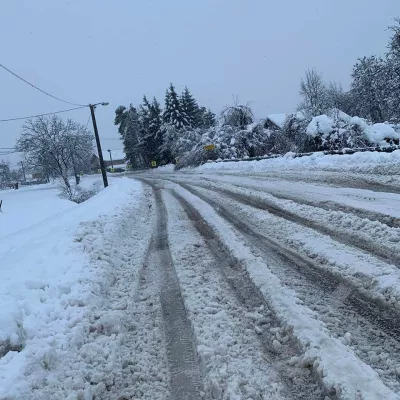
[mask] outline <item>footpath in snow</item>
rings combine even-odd
[[[113,385],[115,377],[112,373],[120,361],[118,352],[124,332],[123,314],[130,300],[130,289],[111,298],[107,305],[108,294],[123,275],[126,286],[134,285],[137,280],[137,274],[148,243],[149,235],[144,226],[151,220],[150,207],[146,202],[142,184],[132,179],[122,178],[111,180],[111,185],[87,201],[78,205],[57,197],[57,189],[49,185],[26,188],[16,191],[0,191],[0,196],[3,200],[3,211],[0,215],[0,302],[0,399],[65,399],[92,398],[106,391],[106,387]]]

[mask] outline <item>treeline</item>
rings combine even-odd
[[[151,102],[144,95],[142,104],[136,107],[131,104],[128,108],[121,106],[116,109],[115,123],[121,136],[127,157],[133,167],[149,166],[151,161],[155,161],[159,164],[173,162],[175,157],[173,150],[174,144],[180,134],[194,130],[206,130],[215,125],[216,121],[215,114],[209,109],[199,106],[187,86],[179,97],[172,82],[166,92],[163,110],[155,97]]]
[[[134,167],[148,166],[151,160],[163,163],[176,162],[178,167],[193,166],[198,165],[208,160],[258,156],[269,154],[279,154],[289,152],[305,152],[321,150],[337,150],[399,143],[400,101],[400,20],[396,18],[394,26],[389,27],[391,35],[387,51],[383,57],[371,56],[360,58],[354,66],[351,75],[352,79],[350,89],[345,92],[339,82],[324,83],[322,74],[313,69],[307,71],[300,83],[300,92],[301,100],[296,112],[287,115],[282,124],[275,124],[267,118],[256,121],[249,105],[236,104],[226,108],[217,116],[205,107],[200,107],[187,87],[179,97],[172,83],[167,90],[163,109],[155,98],[150,102],[144,96],[143,103],[137,107],[131,105],[127,108],[123,106],[117,107],[115,121],[124,143],[124,148],[128,158]],[[204,151],[204,145],[215,144],[214,151]]]

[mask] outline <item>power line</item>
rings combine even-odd
[[[76,106],[85,106],[81,104],[72,103],[57,97],[43,90],[29,82],[17,74],[6,67],[4,65],[0,64],[0,67],[27,84],[41,92],[52,98],[62,102],[68,104]]]
[[[84,105],[82,106],[69,109],[52,112],[39,114],[37,115],[33,115],[29,116],[21,117],[6,119],[0,119],[0,122],[6,122],[20,120],[31,118],[39,117],[49,115],[57,114],[67,112],[84,108],[88,107]]]
[[[88,125],[91,118],[90,114],[86,124],[85,129],[86,132]]]

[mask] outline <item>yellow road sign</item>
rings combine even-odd
[[[207,151],[211,151],[215,149],[215,145],[213,144],[208,144],[210,145],[206,145],[202,148]]]
[[[152,167],[156,167],[157,166],[157,162],[155,161],[151,161],[151,165]]]

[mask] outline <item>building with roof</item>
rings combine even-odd
[[[126,156],[123,150],[117,149],[119,150],[112,150],[109,152],[108,150],[102,151],[102,153],[105,165],[107,168],[112,166],[115,168],[126,168]],[[91,167],[93,171],[97,171],[100,167],[100,163],[99,159],[98,154],[93,154],[91,162]]]

